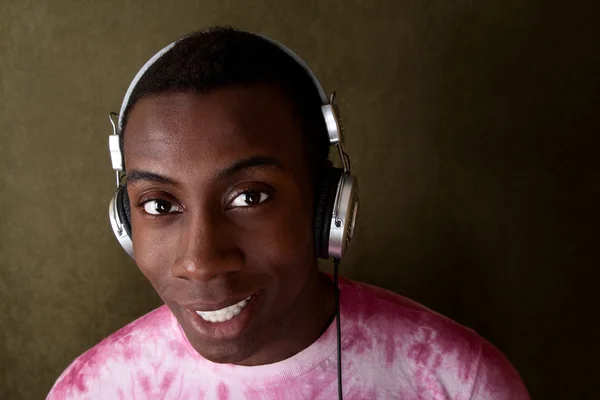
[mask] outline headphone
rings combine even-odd
[[[340,157],[342,168],[328,167],[322,169],[317,178],[315,190],[314,225],[314,246],[317,257],[325,259],[332,257],[337,261],[341,259],[353,236],[358,209],[358,181],[350,172],[350,160],[343,146],[342,128],[335,102],[335,92],[328,98],[318,79],[305,62],[287,47],[265,36],[252,34],[278,47],[297,62],[310,76],[321,97],[321,111],[327,128],[330,144],[337,148]],[[123,181],[126,176],[120,138],[122,132],[123,116],[131,95],[138,82],[149,68],[161,57],[177,44],[179,40],[166,46],[149,59],[136,75],[130,84],[124,97],[119,114],[111,113],[109,119],[113,127],[113,133],[109,137],[109,148],[113,170],[116,172],[116,181],[117,189],[109,204],[109,217],[112,229],[121,246],[134,259],[131,220],[131,210],[126,185]],[[116,126],[113,117],[118,117]]]

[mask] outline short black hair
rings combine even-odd
[[[321,111],[322,99],[309,73],[290,56],[277,46],[256,35],[229,27],[214,27],[209,29],[191,34],[181,39],[155,62],[143,75],[132,92],[122,117],[121,140],[121,148],[123,148],[123,136],[126,129],[128,115],[135,104],[141,99],[147,96],[184,91],[207,93],[226,86],[261,83],[271,83],[280,86],[292,104],[301,123],[310,164],[314,173],[327,160],[329,152],[329,139],[324,119]]]

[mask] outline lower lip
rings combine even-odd
[[[214,339],[222,340],[229,339],[234,339],[242,335],[247,330],[250,325],[253,313],[257,306],[258,294],[254,294],[249,300],[247,304],[238,315],[227,321],[213,323],[203,319],[197,314],[195,310],[186,309],[190,317],[191,326],[197,330],[202,335]]]

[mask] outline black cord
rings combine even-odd
[[[340,292],[338,284],[338,272],[340,259],[334,258],[334,284],[336,315],[337,339],[337,363],[338,385],[338,399],[343,400],[342,389],[342,376],[341,353],[341,334],[340,311]]]

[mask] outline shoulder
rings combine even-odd
[[[375,335],[381,334],[385,335],[389,334],[399,336],[405,340],[409,337],[432,343],[438,341],[441,347],[451,347],[459,344],[472,347],[476,353],[481,340],[480,336],[472,330],[412,300],[391,291],[364,283],[345,280],[345,284],[350,286],[357,304],[358,311],[357,319],[360,325],[372,328]]]
[[[130,374],[131,366],[136,364],[143,359],[160,357],[161,348],[167,346],[174,336],[171,312],[166,306],[161,306],[127,325],[118,331],[106,338],[74,360],[68,368],[63,372],[54,385],[48,396],[48,400],[85,397],[89,398],[90,394],[95,392],[103,380],[110,376],[110,380],[125,379],[125,374]]]
[[[502,399],[511,400],[526,400],[530,399],[529,393],[520,376],[508,360],[498,349],[488,342],[483,339],[479,356],[477,373],[474,381],[472,387],[470,400]]]
[[[400,295],[381,288],[358,282],[347,281],[359,303],[355,329],[349,344],[363,350],[368,349],[369,357],[374,357],[389,373],[400,375],[400,379],[415,393],[422,394],[448,393],[459,399],[471,400],[480,399],[530,399],[518,374],[502,353],[472,330],[418,303]]]

